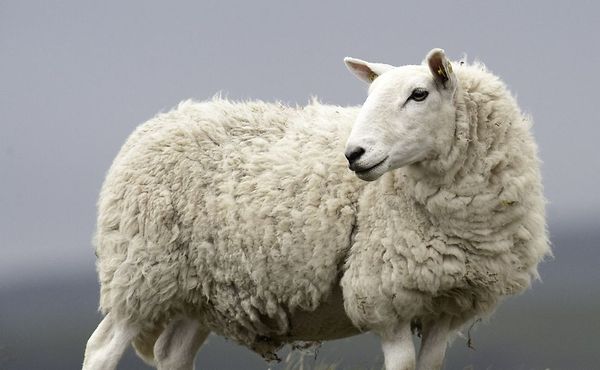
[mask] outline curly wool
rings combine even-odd
[[[456,67],[460,85],[455,98],[458,109],[454,142],[445,158],[437,158],[386,173],[378,182],[364,183],[348,170],[343,148],[359,109],[324,105],[314,102],[303,108],[257,102],[235,103],[218,98],[200,103],[188,101],[140,126],[128,139],[109,171],[100,196],[98,224],[95,240],[101,289],[100,308],[143,326],[142,343],[177,314],[194,315],[212,330],[268,356],[291,337],[291,318],[298,312],[312,312],[327,301],[341,283],[346,314],[358,328],[370,330],[396,322],[398,318],[426,320],[442,312],[453,314],[455,326],[490,311],[501,297],[524,290],[536,274],[537,263],[549,252],[544,222],[544,205],[536,149],[526,121],[503,84],[480,66]]]
[[[216,99],[205,103],[183,102],[173,111],[158,116],[136,130],[130,137],[110,169],[100,197],[96,241],[101,289],[101,308],[103,313],[114,311],[131,321],[141,323],[151,329],[179,313],[193,314],[202,318],[212,330],[247,345],[264,355],[280,345],[277,340],[260,346],[259,339],[285,335],[290,329],[288,316],[297,310],[312,311],[328,298],[339,279],[338,275],[350,245],[350,234],[355,223],[357,199],[364,184],[347,170],[343,155],[344,144],[357,111],[314,103],[302,109],[258,102],[236,103]]]
[[[431,321],[442,313],[453,317],[452,327],[457,328],[475,317],[490,314],[502,297],[523,292],[537,275],[537,265],[544,256],[550,253],[545,224],[545,214],[537,149],[529,130],[531,125],[501,81],[480,65],[455,67],[460,85],[455,96],[457,110],[454,139],[446,155],[385,174],[375,186],[367,187],[359,201],[358,230],[346,263],[342,283],[346,311],[355,324],[363,329],[384,328],[399,319]]]

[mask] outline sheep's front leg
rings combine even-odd
[[[98,326],[89,339],[86,346],[85,355],[82,370],[108,370],[115,369],[119,361],[127,347],[138,332],[138,329],[123,320],[116,320],[111,313],[108,313]]]
[[[379,335],[381,339],[383,354],[384,352],[385,368],[387,370],[415,370],[415,351],[413,342],[410,322],[405,323],[401,323],[393,328],[380,332]]]
[[[418,370],[440,370],[442,369],[450,331],[450,317],[443,317],[438,320],[425,323],[423,327],[422,340],[418,358]]]
[[[197,320],[186,318],[182,318],[171,321],[157,340],[154,347],[154,354],[158,370],[192,370],[194,367],[194,361],[198,350],[210,332],[209,330],[202,328]]]

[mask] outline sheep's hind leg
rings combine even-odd
[[[383,354],[384,352],[385,368],[387,370],[415,370],[415,351],[413,342],[410,322],[401,323],[393,328],[378,333],[381,339]]]
[[[138,329],[131,325],[126,320],[116,320],[110,312],[104,318],[93,333],[87,342],[82,370],[112,370],[116,368],[118,362],[133,338],[138,333]]]
[[[158,370],[190,370],[194,369],[194,360],[199,349],[207,337],[210,331],[202,327],[197,320],[186,318],[180,318],[170,322],[157,340],[154,346],[154,356]]]
[[[425,324],[423,328],[421,347],[419,352],[418,361],[418,370],[438,370],[442,369],[450,331],[450,317],[443,317],[439,319]]]

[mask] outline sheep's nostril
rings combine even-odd
[[[350,165],[351,165],[356,161],[365,153],[365,149],[361,147],[357,146],[358,147],[350,147],[346,150],[345,155]]]

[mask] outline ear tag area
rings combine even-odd
[[[447,77],[445,72],[443,68],[440,66],[437,71],[437,74],[442,77],[444,78],[444,80],[448,79],[448,77]]]

